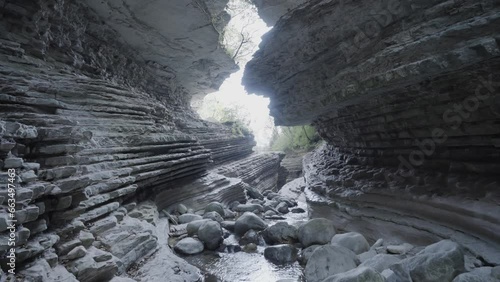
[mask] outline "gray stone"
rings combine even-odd
[[[257,251],[257,245],[253,243],[249,243],[251,244],[248,244],[243,247],[243,251],[248,253],[252,253]]]
[[[299,262],[303,265],[307,264],[307,262],[313,253],[316,249],[322,246],[323,245],[312,245],[302,250],[300,255],[298,258]]]
[[[205,208],[204,212],[206,213],[214,211],[218,213],[221,217],[223,217],[225,216],[224,207],[221,203],[215,202],[210,202]]]
[[[287,222],[279,222],[269,227],[262,231],[262,235],[267,244],[273,245],[274,244],[288,244],[293,243],[297,241],[297,233],[298,231],[296,227],[288,224]]]
[[[245,189],[247,193],[247,194],[250,198],[257,199],[261,200],[265,198],[264,197],[258,190],[253,187],[247,186]]]
[[[314,244],[326,244],[330,242],[332,238],[335,234],[335,229],[332,222],[330,220],[323,218],[316,218],[310,220],[306,223],[299,227],[298,232],[298,238],[304,247],[307,247]]]
[[[31,171],[27,171],[20,174],[21,181],[24,183],[28,183],[37,180],[38,177],[37,176],[33,170],[29,170]]]
[[[176,209],[178,213],[182,215],[183,214],[187,213],[188,210],[186,206],[182,204],[180,204],[176,207],[178,208]]]
[[[285,214],[289,212],[289,211],[287,203],[283,202],[282,202],[276,206],[276,208],[280,213]]]
[[[86,248],[90,247],[95,240],[95,239],[92,233],[83,231],[80,231],[78,238],[81,242],[84,247]]]
[[[264,257],[268,260],[276,264],[284,264],[296,262],[298,250],[293,246],[286,244],[282,244],[284,245],[279,245],[267,247],[264,251]]]
[[[444,240],[428,246],[413,257],[407,258],[392,266],[390,268],[400,280],[405,281],[410,279],[414,281],[452,281],[453,278],[464,271],[464,256],[460,246],[457,244],[449,240]]]
[[[362,234],[355,232],[348,232],[350,233],[338,234],[334,235],[331,241],[331,244],[336,244],[342,246],[351,250],[356,254],[360,254],[369,250],[370,246],[369,244]]]
[[[174,248],[177,252],[179,252],[183,254],[190,255],[194,254],[201,253],[204,249],[203,243],[200,240],[192,238],[185,238],[177,242],[177,243]]]
[[[322,281],[328,277],[336,274],[348,271],[352,269],[356,268],[356,255],[351,251],[343,247],[336,245],[326,245],[317,248],[312,254],[307,262],[305,269],[305,276],[308,282],[317,282]]]
[[[246,233],[248,230],[253,229],[257,231],[259,231],[264,230],[267,226],[267,224],[263,220],[253,213],[249,212],[246,212],[238,218],[235,223],[235,233],[240,236]]]
[[[241,212],[253,212],[256,210],[263,213],[264,209],[261,204],[240,204],[234,208],[234,211]]]
[[[23,166],[23,162],[24,163],[22,158],[8,158],[4,160],[4,169],[15,168],[20,168]]]
[[[259,245],[260,243],[260,237],[258,233],[255,230],[251,229],[250,229],[243,235],[239,241],[239,244],[242,245],[246,245],[252,243]]]
[[[385,282],[386,280],[381,274],[374,270],[370,268],[364,267],[358,267],[349,271],[331,276],[323,280],[323,282]]]
[[[183,214],[184,215],[180,215],[178,218],[180,224],[188,223],[196,220],[200,220],[204,218],[203,217],[199,215],[193,214]]]
[[[377,254],[377,255],[362,262],[360,266],[369,267],[379,272],[380,272],[401,261],[401,259],[394,255],[382,254]]]
[[[369,251],[359,254],[358,257],[359,261],[362,263],[367,260],[377,255],[377,252],[374,250],[370,249]]]
[[[82,246],[78,246],[73,249],[67,254],[65,258],[69,260],[74,260],[85,256],[87,253],[86,249]]]
[[[210,221],[203,223],[200,227],[198,231],[198,237],[204,244],[206,248],[210,250],[214,250],[218,248],[222,242],[223,240],[223,234],[222,229],[219,223],[214,221]]]
[[[463,273],[454,278],[452,282],[496,282],[500,281],[498,278],[493,276],[492,269],[491,267],[479,267],[481,268],[476,268],[469,272],[465,273]]]
[[[206,222],[211,221],[211,219],[203,219],[199,220],[196,220],[192,221],[187,224],[186,229],[189,237],[197,234],[200,227],[202,225]]]
[[[222,227],[232,232],[234,232],[235,226],[235,221],[223,221],[220,223]]]
[[[223,220],[222,216],[217,212],[215,211],[210,211],[212,212],[207,212],[203,215],[203,219],[210,219],[217,222],[221,223]]]

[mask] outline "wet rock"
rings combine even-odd
[[[408,243],[404,243],[400,245],[388,245],[386,249],[388,253],[395,254],[405,254],[414,248],[414,246]]]
[[[401,281],[452,281],[453,278],[464,271],[464,256],[460,246],[454,242],[447,240],[443,240],[427,247],[412,257],[405,259],[398,263],[390,267],[396,277]]]
[[[356,254],[360,254],[369,250],[370,246],[365,238],[362,234],[355,232],[348,232],[350,233],[338,234],[334,235],[331,241],[331,244],[336,244],[344,247],[351,250],[352,251]]]
[[[188,223],[196,220],[200,220],[204,218],[203,217],[199,215],[193,214],[183,214],[178,217],[179,223],[184,224],[184,223]]]
[[[291,212],[294,213],[305,213],[306,211],[304,209],[300,208],[295,208],[291,209]]]
[[[177,242],[177,243],[174,248],[177,252],[179,252],[183,254],[190,255],[200,253],[204,250],[204,246],[202,242],[200,240],[192,238],[185,238]]]
[[[221,223],[223,220],[223,219],[218,212],[214,211],[210,211],[212,212],[207,212],[203,215],[203,219],[210,219],[217,222]]]
[[[276,208],[280,213],[285,214],[289,212],[288,206],[287,203],[283,202],[281,202]]]
[[[226,248],[227,252],[230,253],[234,253],[242,251],[242,249],[240,245],[227,245]]]
[[[270,217],[278,215],[278,213],[272,210],[269,210],[265,212],[264,215],[266,217]]]
[[[267,226],[266,222],[259,217],[253,213],[249,212],[246,212],[238,218],[235,223],[235,233],[240,236],[246,233],[248,230],[253,229],[257,231],[259,231],[264,230]]]
[[[243,247],[243,251],[248,253],[252,253],[257,251],[257,245],[253,243],[249,243],[251,244],[248,244]]]
[[[385,282],[386,280],[381,274],[374,270],[370,268],[364,267],[359,267],[349,271],[331,276],[322,281],[325,282],[365,282],[363,281],[370,282]]]
[[[258,233],[255,230],[251,229],[250,229],[242,236],[239,242],[240,245],[246,245],[252,243],[259,245],[260,243],[260,237]]]
[[[299,227],[298,232],[298,238],[304,247],[307,247],[314,244],[326,244],[330,242],[332,238],[335,234],[335,229],[332,222],[330,220],[323,218],[316,218],[310,220],[306,223]]]
[[[286,244],[282,244],[284,245],[279,245],[267,247],[264,252],[264,257],[270,261],[276,264],[282,264],[293,263],[295,260],[296,262],[298,250],[293,246]]]
[[[261,204],[240,204],[234,208],[234,211],[241,212],[253,212],[256,210],[263,213],[264,209]]]
[[[273,200],[275,198],[281,196],[277,193],[273,192],[269,192],[266,196],[267,199],[269,200]]]
[[[225,215],[224,207],[221,203],[215,202],[210,202],[205,208],[204,212],[206,213],[214,211],[218,213],[221,217],[224,217]]]
[[[4,169],[15,168],[19,168],[23,166],[23,162],[24,163],[22,158],[18,158],[12,157],[14,158],[8,158],[4,160]]]
[[[219,223],[214,221],[209,221],[204,223],[199,227],[198,234],[198,238],[203,242],[207,249],[212,250],[213,250],[217,249],[222,242],[223,240],[223,234],[222,229]]]
[[[271,245],[278,244],[285,244],[292,243],[297,241],[297,227],[290,225],[286,222],[279,222],[267,228],[262,232],[262,236],[266,243]]]
[[[362,262],[360,266],[368,267],[373,269],[381,273],[383,270],[387,269],[391,266],[401,261],[402,260],[398,257],[394,255],[382,254],[378,254]]]
[[[302,250],[298,258],[298,260],[302,265],[306,265],[313,252],[318,248],[322,246],[320,245],[312,245]]]
[[[317,248],[312,254],[307,262],[305,269],[305,276],[308,282],[317,282],[322,281],[328,277],[336,274],[348,271],[352,269],[356,268],[356,255],[351,251],[343,247],[335,245],[326,245]]]

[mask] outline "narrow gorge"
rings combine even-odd
[[[0,0],[0,280],[37,282],[230,281],[286,282],[297,281],[478,282],[500,281],[500,2],[493,0],[278,0],[241,0],[255,5],[258,15],[271,28],[248,64],[241,65],[222,43],[229,20],[228,0],[87,0]],[[311,152],[256,151],[254,135],[232,124],[203,120],[192,105],[199,103],[206,95],[217,91],[227,77],[244,68],[243,83],[247,92],[270,98],[269,110],[277,126],[313,125],[323,141]]]

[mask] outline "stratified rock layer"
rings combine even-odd
[[[333,201],[324,211],[347,230],[357,230],[364,234],[377,233],[381,237],[396,237],[417,242],[428,243],[451,237],[492,264],[500,264],[499,222],[496,216],[500,199],[500,142],[500,90],[498,82],[500,78],[500,2],[491,0],[475,1],[353,1],[312,0],[288,13],[278,21],[271,32],[265,36],[259,50],[245,69],[244,83],[248,91],[270,97],[270,109],[277,125],[313,124],[328,144],[307,158],[304,175],[312,201]]]

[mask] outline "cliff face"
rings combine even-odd
[[[264,38],[259,50],[245,69],[244,81],[247,91],[270,97],[270,109],[277,125],[314,124],[329,146],[308,160],[313,170],[323,176],[315,178],[310,171],[309,189],[339,202],[338,217],[345,219],[357,211],[360,219],[373,212],[389,209],[397,214],[381,216],[387,224],[401,225],[406,216],[418,216],[424,222],[431,222],[482,240],[481,250],[494,250],[486,256],[489,262],[500,263],[498,234],[500,223],[489,213],[499,202],[500,112],[499,78],[500,54],[499,40],[500,8],[498,1],[311,1],[285,15]],[[416,224],[412,228],[425,228],[436,237],[446,237],[452,233],[433,233],[433,228]],[[421,214],[403,203],[420,202]],[[474,205],[474,210],[458,208],[465,205]],[[373,194],[385,194],[377,199]],[[384,207],[386,201],[395,204]]]
[[[0,1],[0,165],[1,171],[0,205],[0,264],[4,270],[8,270],[9,236],[15,235],[16,274],[27,281],[105,281],[123,273],[143,257],[167,246],[166,242],[158,242],[164,227],[157,226],[158,210],[168,206],[161,198],[173,199],[172,195],[189,195],[177,200],[189,202],[195,210],[208,193],[215,196],[211,199],[227,203],[244,198],[244,179],[227,177],[208,170],[219,165],[248,157],[255,143],[252,135],[237,135],[230,127],[201,120],[188,105],[192,97],[214,91],[237,66],[219,45],[220,33],[228,19],[223,10],[227,1],[195,1],[189,4],[179,1],[156,1],[145,3],[135,1]],[[160,281],[167,275],[174,281],[197,281],[200,272],[168,252],[162,253],[165,258],[157,267],[164,272],[140,278],[144,281]],[[8,230],[11,219],[7,205],[16,199],[15,232]],[[277,169],[280,160],[272,155],[265,155],[260,160],[270,161]],[[15,186],[16,197],[12,196],[7,183],[10,179]],[[157,200],[158,205],[141,203],[146,199]],[[271,184],[274,176],[268,171]]]

